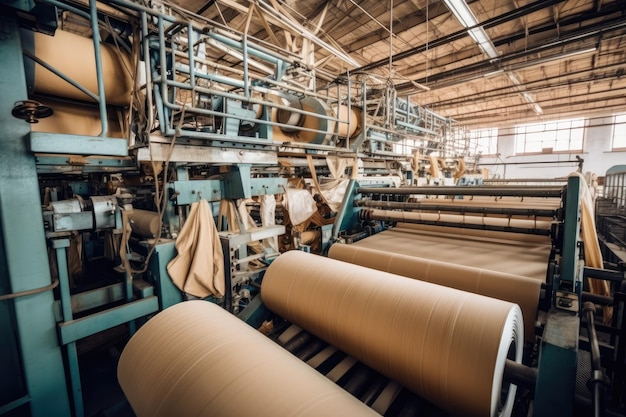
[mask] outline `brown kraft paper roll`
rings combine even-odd
[[[510,415],[516,387],[510,386],[504,401],[500,404],[503,369],[510,349],[510,359],[521,361],[523,341],[522,313],[517,305],[507,302],[362,267],[298,251],[291,251],[281,255],[270,265],[262,283],[262,298],[265,305],[271,310],[396,381],[427,400],[451,413],[466,416]]]

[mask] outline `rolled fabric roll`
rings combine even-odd
[[[63,73],[93,93],[97,95],[98,91],[93,40],[89,38],[71,33],[67,31],[59,30],[52,37],[35,31],[30,52],[42,60]],[[120,51],[113,45],[101,43],[101,63],[104,80],[104,92],[107,104],[119,106],[130,106],[133,82],[132,76],[126,69],[134,67],[129,55]],[[84,101],[93,102],[91,98],[78,89],[43,67],[37,64],[34,68],[33,79],[29,80],[36,93]]]
[[[423,221],[453,223],[463,225],[493,226],[502,227],[508,227],[534,229],[550,230],[552,221],[524,219],[475,216],[476,215],[462,215],[421,212],[400,211],[390,210],[370,209],[364,212],[368,213],[368,218],[383,220],[389,220],[401,222],[406,221]]]
[[[412,223],[397,223],[396,229],[409,229],[417,231],[430,232],[446,234],[453,236],[464,236],[498,240],[506,241],[525,242],[543,244],[551,246],[551,238],[548,236],[517,233],[478,229],[470,229],[447,226],[442,226]]]
[[[541,281],[528,277],[438,261],[344,244],[332,244],[328,254],[330,258],[370,268],[470,292],[511,302],[519,305],[522,311],[525,325],[525,340],[535,340],[534,323],[536,318],[541,287]]]
[[[523,323],[521,310],[516,304],[403,277],[297,251],[283,253],[267,269],[262,285],[262,300],[269,309],[356,358],[448,412],[465,416],[510,416],[516,390],[516,386],[507,386],[502,394],[503,372],[507,357],[520,363],[523,349]]]
[[[156,237],[161,226],[160,218],[158,213],[149,210],[133,209],[130,218],[132,231],[137,234],[143,237],[150,238]]]
[[[345,137],[354,138],[359,135],[362,129],[362,115],[361,110],[354,107],[349,108],[345,105],[335,105],[331,107],[341,122],[339,125],[338,134]]]
[[[549,237],[541,236],[544,241],[532,241],[528,239],[529,235],[508,233],[510,239],[503,238],[501,233],[480,235],[468,234],[457,235],[456,230],[462,230],[458,228],[444,228],[440,231],[436,231],[437,226],[431,229],[416,228],[417,224],[398,224],[398,226],[353,243],[353,245],[428,259],[433,259],[448,263],[458,264],[507,273],[512,272],[519,275],[545,281],[550,258],[551,242]]]
[[[322,417],[336,415],[373,417],[379,415],[313,369],[249,326],[216,305],[205,301],[188,301],[168,308],[151,319],[133,336],[124,349],[118,365],[118,380],[137,417],[201,416],[232,417],[250,416],[261,417],[291,416],[296,417]]]

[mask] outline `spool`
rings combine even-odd
[[[380,416],[310,367],[240,320],[214,304],[204,301],[188,301],[173,306],[156,315],[138,330],[125,347],[118,364],[118,381],[137,417],[168,417],[173,416],[234,417],[248,416],[263,417],[315,417],[336,415],[372,417]]]
[[[340,122],[338,132],[339,136],[346,137],[353,139],[361,133],[362,127],[362,115],[361,110],[351,106],[349,109],[346,105],[332,106],[332,108]],[[348,119],[350,122],[348,125]]]
[[[535,229],[549,231],[551,228],[552,222],[548,220],[520,219],[516,218],[503,218],[491,216],[446,214],[415,211],[404,211],[373,209],[362,210],[361,215],[365,218],[370,219],[405,222],[438,222],[463,225],[486,226],[484,227],[493,226],[503,228]]]
[[[161,222],[158,213],[146,210],[137,209],[133,209],[130,216],[132,232],[146,238],[153,238],[157,236],[161,226]]]
[[[281,97],[282,105],[287,106],[298,111],[291,111],[283,109],[277,109],[276,116],[276,121],[285,125],[280,127],[281,130],[286,133],[293,133],[297,131],[300,126],[301,128],[304,121],[304,116],[299,111],[303,110],[300,100],[294,96],[284,95]]]
[[[24,42],[33,54],[92,92],[97,95],[98,91],[93,40],[58,29],[53,37],[37,32],[32,32],[34,37]],[[101,43],[102,70],[104,79],[105,95],[107,104],[119,106],[129,106],[131,97],[132,85],[132,78],[128,71],[134,69],[130,58],[126,53],[119,51],[112,45]],[[27,58],[27,80],[29,91],[37,93],[82,101],[93,102],[92,98],[40,65]]]
[[[291,251],[280,256],[269,266],[262,284],[262,300],[269,309],[352,356],[450,413],[466,416],[510,416],[516,389],[515,385],[502,387],[506,358],[521,362],[523,339],[522,313],[517,305],[503,301],[403,277],[297,251]]]
[[[272,121],[278,123],[288,123],[289,127],[281,126],[282,127],[274,126],[272,132],[274,142],[296,142],[318,144],[329,144],[335,131],[336,122],[331,120],[326,119],[311,115],[304,115],[297,112],[299,110],[329,117],[335,117],[332,109],[323,101],[313,97],[307,97],[299,100],[294,96],[288,96],[277,92],[273,92],[267,96],[268,100],[285,105],[285,100],[297,111],[292,112],[285,110],[272,108]],[[318,132],[301,130],[300,127],[322,131]]]
[[[486,234],[457,234],[454,230],[467,230],[455,228],[444,228],[440,226],[424,227],[425,225],[399,223],[397,226],[354,243],[357,246],[416,257],[437,260],[442,262],[475,267],[500,272],[513,273],[545,282],[548,270],[551,248],[551,239],[546,236],[539,236],[542,240],[529,240],[528,237],[533,235],[494,232]],[[509,239],[502,239],[503,235],[510,235]],[[448,231],[436,229],[453,229]],[[479,230],[476,232],[492,232]]]

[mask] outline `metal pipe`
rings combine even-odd
[[[483,183],[487,185],[493,183],[497,185],[503,185],[497,183],[554,183],[552,182],[561,183],[566,183],[568,178],[557,179],[559,178],[553,179],[529,178],[520,178],[506,179],[483,179]]]
[[[531,391],[534,391],[538,373],[538,369],[529,367],[509,359],[506,359],[503,377],[504,381],[518,386],[519,387],[523,387]]]
[[[356,183],[355,179],[351,179],[349,182],[344,195],[343,200],[338,213],[337,212],[335,223],[334,221],[332,232],[332,237],[334,241],[338,240],[339,235],[344,217],[345,217],[348,209],[348,203],[351,197],[352,198]]]
[[[412,210],[453,212],[462,214],[467,213],[490,214],[535,217],[547,217],[551,218],[557,215],[557,210],[539,209],[526,209],[506,207],[507,208],[489,207],[455,206],[447,205],[440,205],[420,203],[410,203],[383,201],[361,200],[354,203],[360,207],[399,209]]]
[[[588,292],[584,291],[583,293],[582,291],[582,301],[592,302],[592,303],[601,305],[605,306],[609,306],[613,305],[613,298],[609,296],[606,296],[595,294]]]
[[[158,29],[159,48],[160,84],[161,89],[160,94],[161,99],[163,102],[163,115],[159,114],[159,124],[163,126],[161,131],[166,130],[163,134],[167,135],[167,128],[164,129],[163,127],[169,126],[169,120],[167,120],[166,110],[167,104],[169,101],[169,95],[167,77],[167,60],[165,46],[165,37],[163,16],[159,14],[157,23]]]
[[[366,209],[359,213],[360,219],[369,221],[374,220],[393,222],[398,222],[453,227],[480,230],[487,230],[514,233],[518,233],[549,236],[551,232],[549,221],[515,220],[518,226],[510,226],[510,219],[488,217],[472,216],[462,216],[445,214],[441,215],[426,213],[376,210],[370,209]]]
[[[98,100],[101,122],[101,128],[102,130],[99,136],[103,137],[107,135],[108,131],[108,120],[104,84],[104,78],[102,68],[102,60],[100,44],[100,36],[98,24],[98,18],[97,13],[96,0],[89,0],[90,18],[92,32],[97,80],[98,90]]]
[[[547,1],[537,1],[522,7],[516,8],[511,11],[487,20],[474,27],[466,28],[423,45],[396,54],[392,56],[393,61],[396,62],[403,59],[426,51],[437,47],[450,44],[452,42],[465,37],[469,35],[469,30],[476,27],[489,28],[508,22],[527,15],[543,8],[563,2],[565,0],[551,0]],[[361,71],[365,72],[386,65],[389,59],[385,58],[358,68],[353,71]]]
[[[508,197],[556,197],[561,198],[565,187],[548,186],[544,187],[526,186],[493,187],[489,186],[476,187],[456,186],[425,186],[421,187],[384,188],[364,187],[359,188],[359,193],[374,194],[385,194],[408,195],[414,194],[433,195],[468,195],[479,196]]]
[[[140,12],[143,49],[146,81],[146,97],[148,116],[146,131],[150,132],[154,122],[154,112],[152,104],[153,103],[152,80],[152,74],[150,54],[148,21],[146,11]]]
[[[606,280],[611,282],[620,283],[626,278],[624,272],[614,270],[595,268],[586,266],[583,271],[583,278],[593,278]]]
[[[98,96],[56,68],[37,57],[33,54],[27,50],[23,50],[23,54],[28,58],[34,61],[45,68],[53,73],[62,79],[78,89],[82,92],[87,95],[95,101],[98,102],[99,98]]]
[[[605,408],[607,381],[602,369],[601,359],[599,345],[594,321],[595,317],[596,309],[595,305],[591,302],[585,302],[583,306],[583,313],[587,322],[587,331],[591,349],[591,354],[592,376],[589,382],[590,388],[593,394],[593,402],[594,417],[605,417]]]
[[[248,58],[249,51],[247,39],[247,33],[243,38],[242,44],[243,62],[243,69],[244,73],[243,75],[244,91],[244,95],[246,99],[250,99],[249,77]]]
[[[279,64],[277,63],[282,62],[282,58],[275,57],[266,52],[262,52],[250,46],[246,46],[246,36],[243,36],[243,42],[241,43],[218,33],[212,31],[205,34],[209,37],[216,40],[225,45],[236,49],[242,51],[247,47],[248,51],[248,55],[254,56],[261,59],[274,64]]]
[[[555,160],[551,161],[519,162],[507,162],[485,163],[479,163],[479,165],[489,166],[512,165],[533,165],[548,164],[571,163],[579,163],[579,160]]]
[[[191,22],[189,22],[187,30],[188,42],[187,48],[189,64],[190,72],[189,70],[190,78],[190,85],[192,89],[195,89],[196,84],[195,79],[196,74],[195,73],[195,61],[194,57],[195,35]]]

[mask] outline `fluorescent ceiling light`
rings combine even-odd
[[[483,77],[488,78],[498,75],[502,74],[505,71],[502,69],[500,69],[498,70],[484,74]]]
[[[494,46],[491,42],[487,42],[483,43],[479,43],[479,47],[480,47],[484,54],[486,54],[489,58],[494,59],[498,57],[498,54]]]
[[[465,0],[443,0],[446,6],[457,19],[468,31],[469,36],[473,39],[484,55],[485,55],[493,62],[499,55],[492,41],[484,30],[482,26],[478,26],[479,22],[467,4]],[[533,111],[539,115],[543,114],[543,110],[536,101],[532,94],[523,91],[523,87],[518,77],[512,72],[505,73],[514,85],[518,86],[519,92],[527,103],[531,105]],[[485,77],[496,75],[503,70],[499,70],[485,75]]]
[[[443,0],[448,8],[455,16],[463,26],[467,28],[475,26],[479,23],[473,13],[465,1],[466,0]]]
[[[450,11],[454,14],[457,19],[464,27],[469,29],[468,32],[469,35],[479,47],[483,53],[491,59],[497,58],[498,54],[490,38],[482,27],[476,27],[478,22],[472,11],[464,0],[443,0]]]
[[[487,35],[481,27],[477,27],[472,29],[468,30],[468,33],[473,40],[478,44],[490,42],[490,40]]]
[[[537,103],[533,103],[532,107],[535,113],[539,115],[541,115],[543,114],[543,110],[542,109]]]

